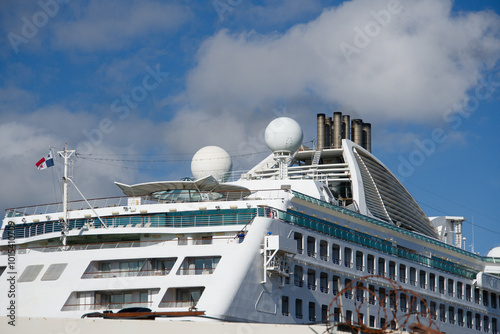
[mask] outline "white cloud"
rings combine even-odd
[[[282,35],[260,35],[250,32],[233,36],[227,31],[221,31],[204,43],[197,56],[198,64],[190,73],[187,82],[187,94],[193,102],[213,110],[232,105],[245,106],[248,111],[277,99],[286,101],[300,96],[355,110],[367,118],[424,122],[442,119],[443,113],[453,105],[466,99],[468,90],[476,85],[481,72],[495,64],[500,57],[499,16],[488,12],[451,14],[451,1],[402,1],[394,7],[389,0],[354,0],[324,11],[317,19],[309,23],[295,26]],[[398,8],[378,25],[375,13],[382,15],[392,8]],[[347,56],[340,47],[347,44],[357,49]]]
[[[188,6],[173,3],[167,4],[156,1],[139,1],[133,0],[125,2],[116,0],[110,1],[103,1],[91,0],[89,6],[83,9],[77,6],[73,8],[76,18],[67,20],[57,24],[54,29],[55,36],[54,43],[60,49],[74,49],[84,51],[117,50],[124,47],[129,48],[134,46],[136,42],[142,42],[141,36],[149,35],[148,41],[152,35],[158,35],[173,32],[192,18]]]

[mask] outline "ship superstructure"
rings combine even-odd
[[[286,324],[330,323],[365,328],[402,330],[416,323],[446,332],[463,333],[478,332],[497,333],[500,314],[500,249],[494,249],[485,257],[462,249],[462,217],[449,216],[429,218],[401,183],[371,152],[371,125],[335,112],[332,119],[319,113],[317,146],[311,149],[302,145],[302,132],[294,120],[282,118],[266,129],[266,140],[273,153],[234,182],[226,182],[225,172],[215,171],[208,158],[202,162],[195,179],[154,182],[131,185],[117,183],[126,196],[12,209],[7,210],[2,232],[0,266],[0,290],[8,290],[9,256],[15,256],[16,305],[19,317],[79,318],[85,314],[141,307],[168,318],[173,317],[198,321],[210,320]],[[7,295],[1,295],[2,306],[8,304]]]

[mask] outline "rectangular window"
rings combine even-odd
[[[313,302],[309,302],[309,321],[314,322],[316,321],[316,304]]]
[[[289,316],[289,297],[287,296],[282,296],[282,314],[285,316]]]
[[[332,247],[332,260],[334,264],[340,264],[340,249],[339,245],[333,244]]]
[[[296,299],[295,304],[295,314],[297,319],[302,319],[303,317],[302,304],[302,300],[300,299]]]
[[[195,307],[202,295],[205,288],[203,287],[185,287],[181,288],[168,288],[160,303],[159,307]]]
[[[359,251],[356,251],[356,269],[360,271],[363,271],[364,269],[364,262],[363,253]]]
[[[215,270],[218,264],[221,257],[219,256],[215,256],[213,257],[191,257],[185,258],[177,274],[180,275],[203,275],[212,274]]]
[[[328,312],[328,305],[322,305],[321,312],[321,321],[322,323],[326,323],[327,322]]]
[[[326,241],[322,240],[320,242],[320,259],[324,261],[328,261],[328,244]]]
[[[316,241],[314,237],[309,236],[308,238],[307,236],[307,255],[310,257],[315,257],[316,255]]]
[[[303,238],[301,233],[295,232],[294,233],[294,240],[296,241],[297,249],[298,254],[302,254],[303,252]]]
[[[324,293],[328,293],[329,292],[328,285],[328,274],[323,272],[321,272],[320,275],[320,291]]]
[[[309,290],[316,290],[316,275],[315,270],[309,269],[307,275],[307,286]]]
[[[301,266],[295,265],[294,270],[294,274],[293,272],[294,278],[294,282],[295,286],[300,287],[304,286],[303,285],[303,269]]]

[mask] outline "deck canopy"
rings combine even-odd
[[[197,180],[185,179],[178,181],[164,181],[141,183],[133,185],[129,185],[117,182],[114,183],[128,196],[150,196],[159,200],[184,201],[217,200],[217,199],[234,200],[246,197],[252,193],[248,188],[236,185],[224,183],[220,183],[212,176],[207,176]]]

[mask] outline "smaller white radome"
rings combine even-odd
[[[191,166],[191,170],[194,177],[196,179],[202,178],[211,175],[217,180],[223,182],[227,181],[232,170],[232,163],[230,155],[223,149],[217,146],[206,146],[196,152],[192,159]]]
[[[291,152],[297,151],[302,143],[303,137],[303,133],[299,124],[291,118],[287,117],[280,117],[270,122],[265,131],[265,141],[268,148],[274,152],[280,151]]]

